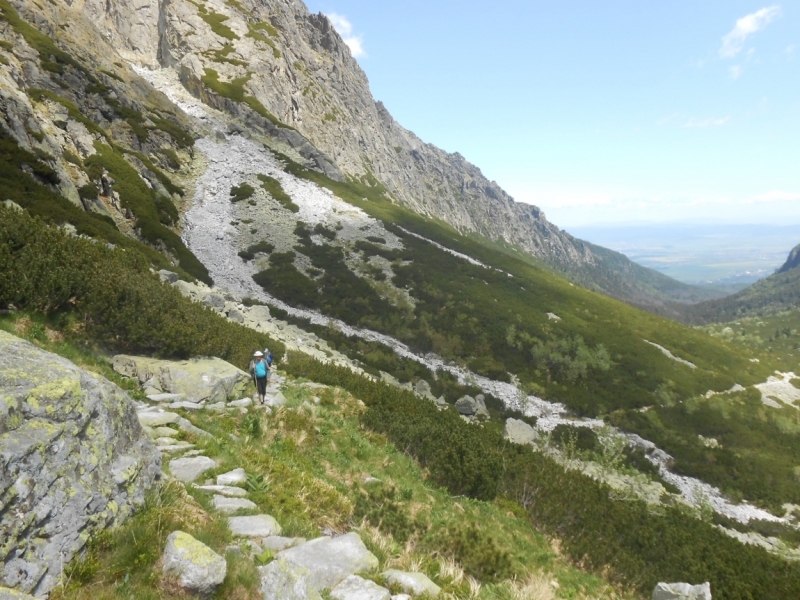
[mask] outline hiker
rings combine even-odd
[[[254,382],[259,398],[259,403],[263,405],[265,402],[265,396],[269,369],[267,363],[264,359],[264,354],[260,351],[255,351],[254,357],[249,366],[249,370]]]
[[[267,364],[268,371],[267,374],[267,380],[269,383],[271,373],[271,369],[274,359],[271,353],[268,348],[265,348],[264,353],[264,357]]]

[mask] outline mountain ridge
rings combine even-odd
[[[230,82],[245,81],[235,93],[264,117],[261,122],[271,135],[287,136],[286,125],[303,135],[319,152],[305,152],[323,173],[336,179],[340,175],[363,182],[380,182],[396,201],[422,215],[444,221],[462,233],[480,234],[493,242],[513,245],[584,286],[662,314],[669,314],[669,302],[691,302],[716,297],[718,293],[662,279],[660,275],[632,266],[626,258],[599,250],[560,231],[538,207],[514,201],[497,183],[488,179],[459,153],[448,153],[423,140],[397,123],[382,103],[372,98],[367,77],[325,15],[310,13],[302,2],[289,0],[237,3],[214,1],[205,4],[140,2],[134,5],[92,1],[85,4],[82,11],[92,20],[105,26],[106,35],[123,46],[121,53],[126,59],[149,68],[174,68],[188,90],[221,109],[253,119],[248,109],[224,96]],[[602,277],[594,278],[592,271],[604,272]],[[264,109],[260,111],[247,94]]]

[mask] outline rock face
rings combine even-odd
[[[652,600],[712,600],[710,585],[708,582],[698,585],[693,585],[686,583],[663,583],[659,582],[653,591]]]
[[[800,245],[793,248],[788,257],[787,260],[778,271],[780,273],[786,272],[800,266]]]
[[[204,597],[212,595],[225,579],[227,568],[225,559],[187,533],[180,531],[176,531],[169,535],[163,555],[163,574],[176,577],[180,586],[189,592]]]
[[[242,395],[250,379],[247,373],[219,358],[198,358],[177,362],[125,355],[116,355],[113,360],[113,369],[124,376],[136,378],[144,388],[151,388],[173,394],[181,394],[185,400],[196,402],[204,401],[211,402],[224,402],[233,395]]]
[[[70,561],[93,533],[122,522],[144,499],[145,493],[161,475],[161,457],[139,425],[133,403],[123,391],[102,377],[82,370],[67,360],[40,349],[0,330],[0,503],[4,508],[0,517],[0,558],[6,563],[0,575],[0,584],[42,597],[57,584],[62,564]]]

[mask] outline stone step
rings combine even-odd
[[[258,508],[256,504],[245,498],[233,498],[221,495],[215,495],[212,499],[212,504],[216,510],[224,514],[234,514],[240,510],[257,510]]]
[[[234,517],[228,518],[228,527],[234,536],[254,538],[264,538],[279,535],[282,530],[278,522],[271,515],[262,514],[261,515]]]
[[[168,467],[170,473],[177,479],[185,483],[193,482],[204,472],[217,467],[216,462],[210,458],[205,456],[197,456],[195,457],[174,459],[169,462]]]
[[[203,485],[201,486],[195,485],[194,488],[202,491],[225,495],[226,496],[242,497],[246,496],[247,492],[245,489],[238,487],[222,485]]]

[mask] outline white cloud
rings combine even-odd
[[[345,43],[350,49],[354,58],[359,58],[367,55],[363,46],[362,36],[353,34],[353,27],[351,23],[345,16],[334,13],[326,13],[327,17],[335,29],[340,35]]]
[[[743,71],[742,67],[740,65],[736,65],[729,68],[729,72],[732,79],[738,79],[741,75]]]
[[[722,45],[719,51],[720,58],[732,58],[740,53],[748,36],[763,29],[774,19],[780,15],[781,8],[778,4],[770,7],[766,7],[737,20],[736,24],[733,30],[723,37]]]
[[[720,126],[726,124],[730,120],[730,116],[719,118],[710,118],[702,120],[698,120],[692,119],[687,122],[682,126],[685,128],[704,128],[714,126]]]

